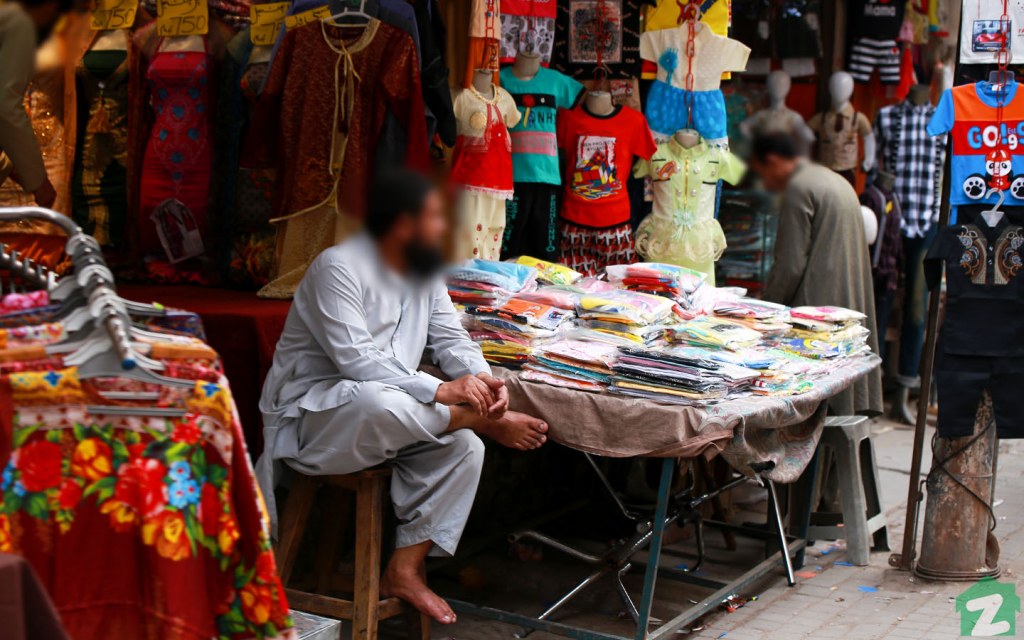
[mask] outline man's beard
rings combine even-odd
[[[432,246],[419,242],[413,242],[406,246],[404,252],[410,274],[415,277],[422,278],[428,278],[440,272],[444,265],[444,257],[440,248]]]

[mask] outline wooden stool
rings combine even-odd
[[[430,619],[397,598],[381,598],[380,591],[384,497],[391,474],[391,469],[376,468],[348,475],[312,476],[298,475],[281,515],[279,526],[281,536],[275,552],[282,582],[288,584],[318,488],[323,485],[355,493],[355,564],[352,601],[328,596],[338,548],[342,541],[344,529],[345,505],[341,504],[330,512],[323,531],[330,536],[323,547],[326,557],[319,561],[318,594],[288,588],[286,592],[291,607],[297,610],[352,621],[352,640],[373,640],[377,638],[378,622],[401,614],[405,616],[410,638],[414,640],[430,640]]]

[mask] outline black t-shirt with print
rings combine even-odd
[[[958,223],[940,230],[937,239],[927,254],[924,265],[929,288],[934,289],[939,283],[945,266],[947,289],[946,310],[940,340],[946,354],[997,357],[1024,357],[1024,225],[1024,207],[1004,207],[1004,214],[995,226],[990,226],[980,213],[991,207],[984,205],[958,207]]]
[[[854,0],[848,3],[848,12],[850,28],[851,42],[855,42],[858,38],[868,38],[876,40],[888,40],[897,38],[904,20],[905,0]]]

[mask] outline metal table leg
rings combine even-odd
[[[646,640],[653,603],[664,531],[670,498],[671,485],[675,469],[675,460],[671,458],[663,459],[658,492],[651,539],[648,551],[648,557],[639,609],[639,618],[637,622],[636,640]]]

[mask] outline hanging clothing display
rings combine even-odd
[[[722,72],[745,70],[750,48],[732,39],[716,35],[711,29],[699,24],[694,27],[692,55],[688,55],[690,28],[688,24],[676,28],[645,32],[641,37],[640,54],[645,62],[644,78],[655,79],[648,95],[645,113],[652,130],[661,137],[669,137],[679,129],[694,128],[707,140],[727,140],[727,122],[724,97],[720,89]]]
[[[934,136],[928,132],[928,124],[936,111],[931,104],[917,105],[905,101],[880,109],[876,117],[874,130],[881,152],[882,168],[895,175],[894,190],[901,202],[903,235],[910,237],[923,237],[938,220],[941,189],[941,174],[945,158],[946,141],[944,136]]]
[[[868,82],[876,68],[883,84],[899,84],[901,77],[901,49],[897,41],[904,21],[905,2],[897,0],[856,0],[848,6],[850,48],[848,70],[857,82]]]
[[[611,78],[633,78],[639,76],[641,63],[639,53],[641,22],[641,0],[571,0],[558,4],[557,10],[555,46],[550,66],[576,79],[592,79],[600,75],[599,71]]]
[[[988,390],[993,399],[998,433],[1001,438],[1024,437],[1024,408],[1020,403],[1019,380],[1024,371],[1019,359],[1024,351],[1024,242],[1024,228],[1020,209],[1007,209],[997,214],[998,220],[986,219],[985,206],[965,206],[958,213],[958,223],[941,230],[925,261],[929,287],[935,289],[940,283],[944,267],[946,280],[946,310],[938,341],[935,371],[940,398],[938,422],[939,434],[947,439],[972,435],[976,411],[983,391]]]
[[[512,146],[509,132],[520,120],[521,116],[511,95],[503,89],[492,84],[492,98],[485,98],[473,86],[460,91],[453,101],[458,127],[458,135],[453,155],[453,163],[450,180],[457,193],[456,204],[455,255],[457,259],[476,258],[495,260],[499,257],[505,226],[505,201],[510,200],[513,194]]]
[[[32,77],[37,44],[35,23],[20,3],[8,3],[0,6],[0,39],[5,49],[5,63],[0,68],[0,83],[5,89],[0,97],[0,108],[4,115],[4,126],[0,135],[0,177],[6,178],[13,169],[17,171],[22,185],[29,191],[35,191],[48,176],[28,114],[24,108],[24,93]]]
[[[566,171],[564,195],[561,216],[569,225],[563,226],[560,247],[560,260],[571,268],[592,275],[608,264],[621,264],[632,251],[632,232],[629,224],[631,209],[626,183],[631,173],[634,157],[648,159],[656,152],[656,146],[642,113],[627,107],[618,106],[608,115],[592,115],[585,103],[572,110],[563,112],[558,123],[559,146],[566,155]]]
[[[677,2],[673,0],[659,0],[644,5],[644,31],[652,31],[677,28],[685,22],[685,16],[686,4]],[[732,19],[733,0],[711,0],[700,3],[701,14],[700,21],[711,28],[715,34],[727,37]]]
[[[272,64],[265,87],[258,104],[242,156],[244,168],[276,168],[274,220],[277,225],[277,277],[260,292],[267,297],[290,297],[310,262],[322,251],[358,226],[358,222],[365,214],[365,200],[373,172],[375,150],[388,113],[392,113],[407,133],[406,164],[424,170],[428,165],[424,109],[413,40],[397,29],[372,18],[365,26],[338,26],[315,21],[288,31]]]
[[[980,81],[974,84],[961,85],[944,92],[927,129],[931,135],[951,134],[951,204],[958,205],[983,202],[995,203],[1004,195],[1006,206],[1018,206],[1024,204],[1024,159],[1019,150],[1019,138],[1024,120],[1024,100],[1017,97],[1019,82],[1006,83],[1002,90],[985,81]],[[992,188],[1003,194],[995,193],[986,197]],[[996,123],[1003,122],[1001,131]]]
[[[129,50],[89,50],[84,53],[75,70],[79,110],[83,118],[78,128],[78,137],[72,189],[74,220],[103,245],[118,245],[124,241],[128,215],[129,64]]]
[[[210,196],[212,165],[212,119],[215,115],[213,90],[213,60],[206,48],[205,36],[202,51],[163,51],[160,43],[146,70],[146,78],[150,86],[150,103],[154,112],[154,122],[146,148],[141,174],[140,195],[141,199],[140,248],[143,253],[163,253],[171,263],[199,255],[204,248],[191,243],[180,235],[179,225],[203,235],[207,228],[207,212]]]
[[[776,56],[783,60],[783,68],[787,69],[787,60],[806,58],[816,59],[822,57],[822,48],[820,32],[820,18],[818,8],[809,0],[783,0],[774,27],[770,32],[775,45]]]
[[[636,250],[645,261],[675,264],[707,273],[709,283],[714,284],[714,264],[726,247],[726,240],[720,224],[714,216],[719,180],[737,185],[745,172],[745,164],[727,150],[709,145],[704,140],[691,148],[684,148],[674,137],[659,145],[652,159],[638,162],[634,172],[635,177],[650,177],[653,194],[653,210],[636,229]]]
[[[1010,57],[1011,63],[1016,63],[1024,53],[1024,31],[1020,27],[1024,22],[1024,5],[1015,1],[1007,2],[1006,7],[1010,23],[1010,33],[1004,38],[1000,21],[1004,11],[1004,4],[1002,0],[987,1],[967,0],[962,4],[962,13],[960,21],[960,41],[959,64],[997,64],[996,55],[1005,40]],[[932,5],[937,5],[939,0],[931,0]],[[961,11],[961,7],[957,6],[954,10]]]
[[[471,0],[470,18],[468,36],[468,54],[464,77],[464,87],[472,86],[475,70],[493,70],[495,74],[495,82],[500,66],[500,53],[502,33],[501,10],[500,0]]]
[[[872,134],[872,125],[865,115],[854,108],[852,104],[848,104],[840,111],[828,111],[815,114],[806,124],[814,132],[817,142],[817,158],[820,163],[838,173],[855,171],[859,157],[859,139]]]
[[[500,60],[502,64],[508,64],[514,61],[519,52],[535,53],[539,55],[544,66],[549,65],[555,41],[555,25],[557,12],[555,0],[504,0],[501,4],[501,45]]]
[[[551,261],[557,260],[557,198],[562,179],[559,166],[557,134],[556,126],[558,110],[574,108],[584,92],[583,84],[557,71],[541,67],[533,78],[522,80],[515,76],[511,68],[507,67],[501,71],[501,86],[512,95],[521,116],[519,123],[511,129],[512,153],[515,193],[506,210],[506,229],[503,242],[502,255],[507,256],[527,255]]]

